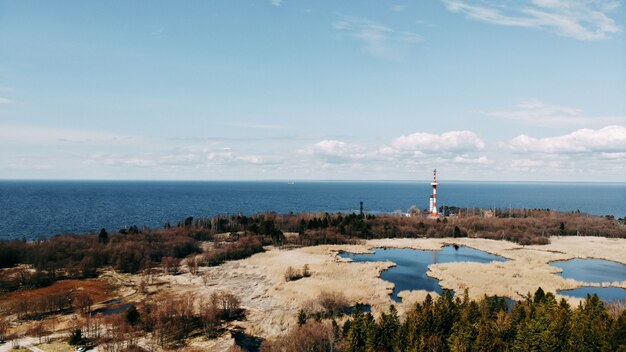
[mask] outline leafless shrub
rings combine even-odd
[[[303,305],[302,310],[305,314],[307,318],[311,317],[317,319],[328,318],[342,315],[343,313],[347,311],[350,306],[349,302],[343,293],[339,292],[334,292],[322,291],[316,299],[307,302]]]
[[[305,264],[301,270],[294,269],[293,267],[289,266],[286,271],[284,276],[286,281],[293,281],[298,280],[304,277],[310,277],[311,273],[308,264]]]
[[[163,271],[168,274],[173,275],[177,274],[179,271],[180,263],[180,259],[172,257],[165,257],[162,259],[162,263]]]
[[[626,300],[616,300],[618,301],[613,301],[608,303],[607,302],[605,306],[607,310],[607,311],[612,318],[616,319],[621,315],[624,310],[626,310]]]
[[[310,321],[296,329],[292,329],[287,335],[278,338],[273,341],[265,341],[261,346],[261,351],[266,352],[297,352],[320,351],[328,351],[339,350],[336,345],[332,327],[328,322],[322,322]]]

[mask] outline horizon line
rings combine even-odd
[[[45,182],[284,182],[288,183],[293,182],[360,182],[401,182],[405,183],[414,182],[431,182],[431,179],[115,179],[95,178],[91,179],[69,178],[0,178],[0,182],[18,182],[22,181]],[[483,180],[443,179],[443,183],[449,182],[454,183],[549,183],[565,183],[570,184],[574,183],[597,184],[626,184],[626,181],[564,181],[542,180]]]

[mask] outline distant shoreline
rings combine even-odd
[[[359,180],[353,179],[268,179],[220,179],[210,180],[188,179],[42,179],[38,178],[28,179],[22,179],[0,178],[0,182],[109,182],[113,183],[118,182],[175,183],[245,183],[348,183],[408,183],[419,184],[432,182],[427,179],[400,179],[396,180],[388,179],[374,179],[370,180],[366,179]],[[589,184],[610,185],[626,185],[626,181],[566,181],[534,180],[459,180],[452,179],[440,181],[445,184],[470,184],[474,183],[479,184],[561,184],[574,185],[578,184],[585,185]]]
[[[282,214],[315,212],[346,213],[359,212],[359,202],[363,201],[365,212],[376,214],[391,213],[397,211],[406,212],[412,207],[426,210],[432,190],[428,182],[410,181],[155,181],[129,181],[15,180],[0,182],[0,237],[5,238],[39,238],[61,233],[98,231],[102,228],[118,229],[131,225],[155,227],[190,216],[209,217],[221,214],[254,214],[271,211]],[[502,208],[551,209],[561,211],[579,211],[595,215],[612,215],[618,218],[626,216],[626,184],[608,183],[562,183],[468,182],[440,181],[438,205],[454,205],[465,208]]]

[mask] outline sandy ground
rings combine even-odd
[[[396,304],[400,314],[406,312],[414,302],[423,300],[428,291],[402,291],[399,295],[404,299],[401,304],[394,303],[389,295],[394,285],[379,278],[380,272],[394,265],[392,262],[352,263],[336,256],[341,251],[360,253],[369,252],[374,247],[407,248],[436,250],[447,244],[460,244],[508,258],[508,262],[432,264],[427,275],[440,280],[442,287],[461,292],[467,287],[471,298],[480,298],[485,294],[509,297],[517,300],[540,287],[549,292],[587,285],[594,286],[616,286],[626,288],[626,282],[595,284],[579,282],[560,277],[560,269],[547,264],[552,261],[582,258],[608,259],[626,264],[626,239],[610,239],[595,237],[552,237],[550,245],[534,246],[522,246],[511,242],[472,238],[416,239],[387,239],[366,241],[363,245],[332,245],[300,248],[288,250],[273,248],[243,260],[228,262],[217,267],[201,268],[198,275],[185,274],[161,277],[171,289],[180,292],[188,291],[198,295],[209,295],[215,291],[228,291],[239,296],[247,313],[246,321],[236,322],[250,334],[267,338],[279,335],[295,324],[297,311],[324,291],[337,291],[342,293],[353,303],[359,302],[371,304],[374,316],[387,309],[392,304]],[[289,266],[299,269],[305,264],[309,265],[312,276],[295,281],[285,282],[284,274]],[[202,347],[225,348],[232,345],[232,339],[226,337],[217,340],[199,343]],[[563,296],[573,304],[578,304],[579,300]]]

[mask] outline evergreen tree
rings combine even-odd
[[[466,316],[460,318],[460,320],[456,321],[453,325],[450,337],[448,339],[448,346],[452,352],[466,352],[471,351],[475,341],[477,334],[477,332],[473,324],[468,321]]]
[[[129,309],[126,312],[125,317],[129,324],[133,325],[137,323],[139,319],[140,315],[138,311],[134,305],[131,305]]]
[[[365,352],[366,350],[367,330],[366,332],[367,319],[365,314],[364,314],[357,308],[354,314],[345,339],[345,352]]]
[[[400,325],[397,311],[394,305],[390,305],[389,314],[382,313],[377,326],[374,347],[374,351],[393,351],[398,341],[397,337]]]
[[[301,326],[305,324],[307,320],[307,318],[306,314],[303,309],[300,309],[298,313],[297,320],[298,325]]]
[[[610,347],[608,343],[610,324],[610,319],[603,304],[599,299],[597,295],[588,296],[586,300],[578,307],[572,316],[569,328],[568,348],[572,351],[610,351]]]
[[[104,243],[104,244],[108,243],[108,234],[105,228],[102,228],[99,234],[98,239],[99,243]]]
[[[614,320],[611,329],[610,336],[610,340],[611,348],[615,351],[622,351],[626,352],[626,310],[623,310],[621,314],[618,318]]]

